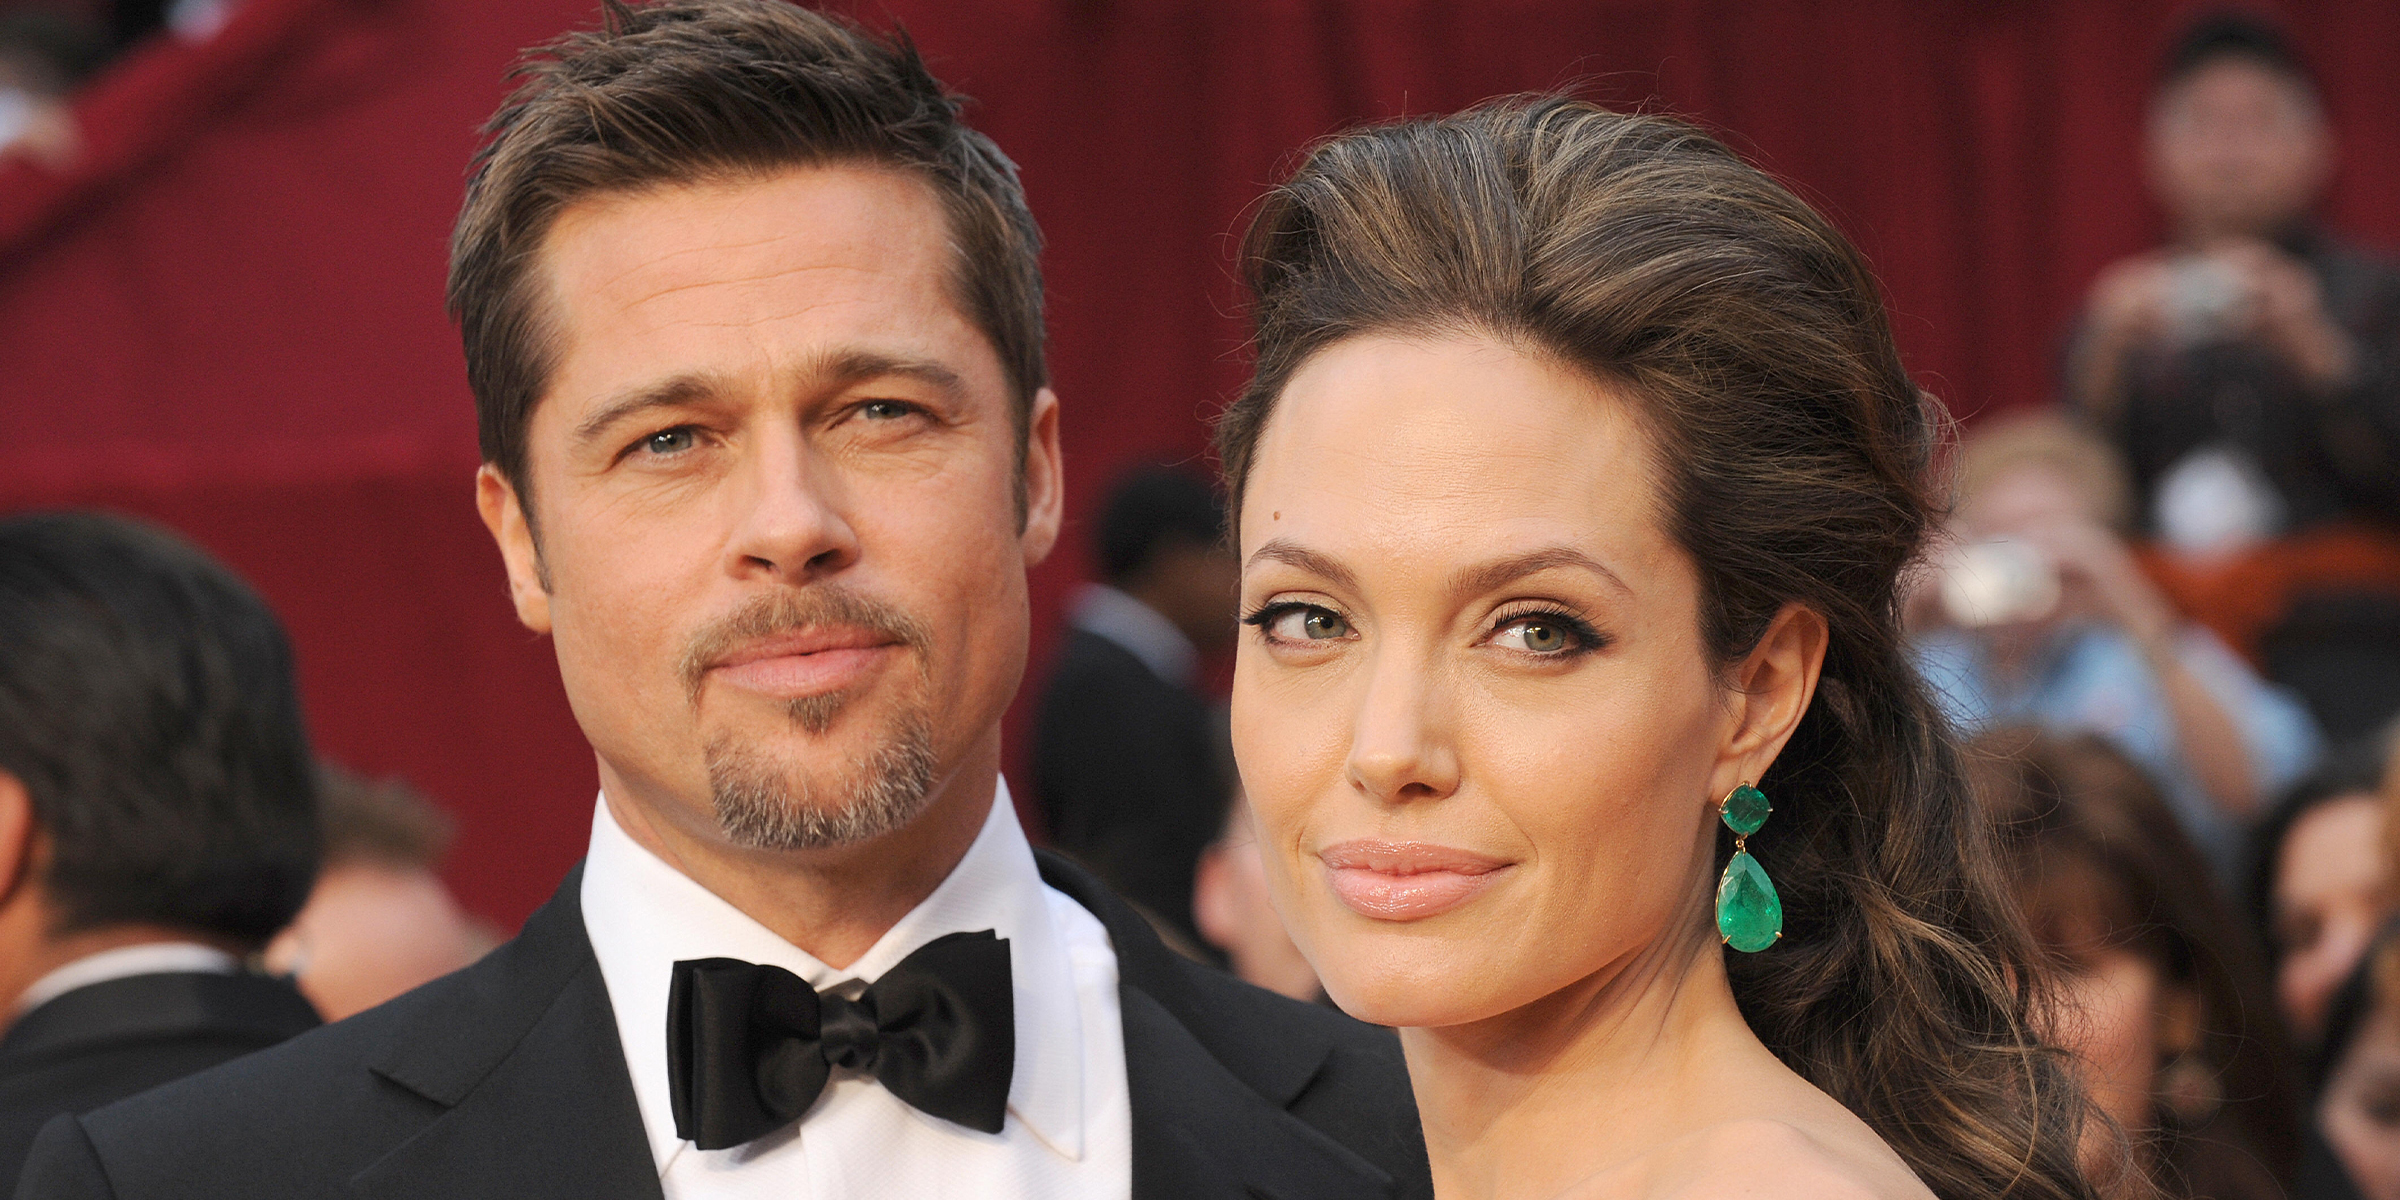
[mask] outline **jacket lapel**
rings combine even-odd
[[[1053,853],[1037,852],[1042,877],[1102,920],[1118,956],[1128,1086],[1132,1113],[1132,1195],[1138,1200],[1194,1200],[1253,1197],[1263,1200],[1386,1200],[1397,1192],[1394,1180],[1382,1170],[1286,1110],[1324,1064],[1332,1046],[1306,1029],[1252,1021],[1205,1004],[1183,981],[1183,972],[1207,970],[1174,956],[1140,917],[1089,874]]]
[[[580,915],[580,865],[518,937],[474,969],[466,1002],[432,1014],[370,1065],[376,1073],[442,1109],[421,1131],[352,1179],[352,1190],[366,1197],[478,1197],[573,1200],[661,1197],[661,1187],[624,1060],[615,1018]]]

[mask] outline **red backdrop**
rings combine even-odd
[[[0,168],[0,508],[95,503],[164,519],[217,551],[256,582],[292,626],[319,746],[361,770],[405,775],[455,811],[463,830],[450,873],[469,905],[507,923],[523,917],[580,851],[595,779],[545,646],[512,624],[497,562],[471,510],[472,422],[456,341],[440,311],[445,239],[464,165],[514,49],[593,18],[593,0],[251,0],[211,42],[162,41],[119,65],[80,104],[90,153],[64,177],[20,162]],[[2058,333],[2093,271],[2155,236],[2134,153],[2151,63],[2185,6],[2165,0],[1480,0],[875,0],[867,18],[905,21],[951,84],[979,99],[974,118],[1017,158],[1048,237],[1056,384],[1065,401],[1072,517],[1088,513],[1106,477],[1135,458],[1196,459],[1206,414],[1240,381],[1240,328],[1229,248],[1244,209],[1310,139],[1362,118],[1447,109],[1507,91],[1564,86],[1697,116],[1803,189],[1858,238],[1882,271],[1913,369],[1963,413],[2045,397]],[[2346,159],[2330,210],[2336,224],[2376,242],[2400,242],[2400,6],[2371,0],[2321,0],[2284,6],[2326,80]],[[1073,543],[1036,579],[1038,657],[1087,554]]]

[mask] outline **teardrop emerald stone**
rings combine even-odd
[[[1725,942],[1737,950],[1754,953],[1774,945],[1782,930],[1782,908],[1778,894],[1763,867],[1746,852],[1736,852],[1725,869],[1718,888],[1716,908],[1717,926]]]
[[[1746,784],[1736,788],[1728,795],[1721,808],[1721,818],[1731,831],[1743,836],[1757,833],[1763,826],[1773,810],[1765,794],[1756,788]]]

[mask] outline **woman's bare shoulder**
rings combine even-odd
[[[1930,1200],[1931,1194],[1889,1147],[1862,1126],[1811,1128],[1780,1120],[1756,1118],[1726,1121],[1666,1143],[1635,1160],[1586,1179],[1560,1196],[1559,1200],[1894,1200]]]

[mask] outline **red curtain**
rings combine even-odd
[[[545,646],[513,625],[497,562],[471,511],[472,419],[455,338],[440,312],[445,240],[465,163],[514,50],[594,18],[590,0],[249,0],[219,36],[195,45],[164,38],[116,67],[79,102],[89,153],[65,176],[20,161],[0,167],[0,508],[98,503],[180,527],[252,577],[292,626],[319,746],[359,769],[406,776],[456,812],[462,832],[450,875],[469,905],[503,922],[522,918],[580,852],[596,781]],[[1054,372],[1065,406],[1072,517],[1083,518],[1114,471],[1137,459],[1197,460],[1207,415],[1242,378],[1232,245],[1247,206],[1308,141],[1356,120],[1450,109],[1503,92],[1560,87],[1700,118],[1818,202],[1861,242],[1881,270],[1913,369],[1963,414],[2047,397],[2061,328],[2096,268],[2156,236],[2135,153],[2152,64],[2189,5],[2154,0],[1007,0],[875,0],[855,6],[870,23],[905,22],[949,83],[978,99],[973,118],[1017,158],[1048,237]],[[2334,225],[2377,243],[2400,238],[2400,10],[2380,0],[2319,0],[2279,6],[2324,77],[2345,160],[2328,212]],[[1038,665],[1069,585],[1089,570],[1077,520],[1065,550],[1036,577]]]

